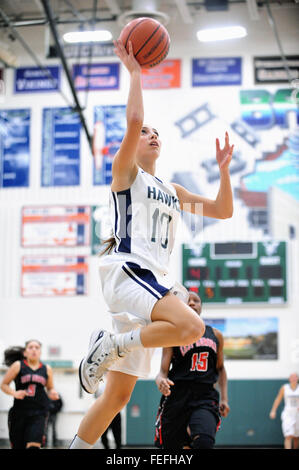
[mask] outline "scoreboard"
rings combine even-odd
[[[231,242],[186,244],[182,244],[182,282],[185,287],[199,294],[203,303],[223,303],[230,304],[253,303],[261,303],[282,304],[287,301],[287,275],[286,242],[281,241],[257,242]]]

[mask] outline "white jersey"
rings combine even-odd
[[[294,391],[291,387],[290,384],[285,384],[284,387],[284,409],[288,411],[295,411],[299,412],[299,384]]]
[[[113,234],[116,241],[116,245],[112,257],[118,256],[133,261],[141,260],[152,269],[162,274],[168,274],[169,258],[173,248],[180,211],[180,205],[175,189],[171,184],[163,182],[158,178],[139,168],[136,178],[130,188],[124,191],[110,192],[110,212],[112,219]]]
[[[299,388],[298,384],[295,390],[292,389],[289,383],[284,385],[284,407],[281,415],[282,423],[282,429],[284,437],[289,436],[299,437]]]

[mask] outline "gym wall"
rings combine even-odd
[[[292,187],[293,181],[298,184],[298,168],[283,174],[286,164],[279,159],[290,154],[298,161],[298,148],[291,147],[290,140],[298,137],[298,110],[284,98],[279,101],[279,90],[290,90],[289,83],[255,84],[253,57],[279,56],[278,48],[264,10],[259,21],[250,21],[245,5],[231,6],[231,20],[237,20],[248,27],[249,36],[236,42],[200,44],[195,37],[191,40],[185,24],[172,25],[169,31],[172,41],[168,59],[180,60],[180,86],[166,89],[148,89],[144,91],[145,121],[159,129],[163,149],[156,169],[161,178],[175,180],[194,188],[206,197],[216,197],[219,181],[213,170],[216,136],[223,143],[226,129],[235,145],[235,169],[231,176],[234,193],[234,213],[231,219],[216,221],[206,220],[198,232],[191,231],[186,221],[182,220],[171,263],[171,271],[176,279],[182,283],[182,243],[206,243],[234,241],[260,241],[270,245],[278,240],[287,241],[287,302],[260,304],[203,304],[203,315],[207,323],[213,320],[257,319],[266,323],[274,318],[276,322],[277,358],[226,359],[226,367],[229,380],[235,383],[258,381],[273,381],[275,386],[285,382],[291,372],[299,372],[298,269],[298,191]],[[5,96],[0,104],[0,112],[7,110],[30,110],[30,158],[28,187],[0,187],[0,356],[8,346],[21,345],[31,337],[42,341],[42,359],[53,365],[55,386],[63,397],[64,407],[59,420],[58,434],[60,439],[71,439],[83,415],[94,399],[80,390],[76,372],[79,363],[87,348],[90,332],[99,325],[110,330],[111,323],[101,291],[98,273],[98,256],[91,251],[91,242],[84,246],[22,247],[22,212],[25,207],[64,206],[100,207],[104,213],[107,206],[109,185],[93,183],[93,161],[83,129],[80,138],[80,180],[77,185],[43,186],[41,182],[43,138],[47,137],[43,114],[44,109],[67,107],[61,93],[14,93],[15,70],[7,68],[4,72]],[[25,271],[23,256],[42,267],[42,259],[78,259],[84,259],[88,270],[84,274],[86,295],[34,295],[34,279],[28,276],[29,294],[22,293]],[[240,85],[192,86],[192,59],[240,58]],[[95,107],[125,106],[128,92],[128,73],[121,67],[119,89],[89,92],[85,114],[89,128],[94,129]],[[296,55],[298,40],[298,10],[281,9],[279,13],[280,34],[286,56]],[[45,36],[43,27],[20,30],[44,65],[60,65],[58,59],[46,59],[44,47]],[[7,439],[7,411],[12,403],[11,397],[0,393],[0,439]],[[35,65],[17,42],[13,47],[19,61],[19,67],[29,67]],[[158,349],[153,360],[149,387],[159,369],[160,354]],[[72,101],[67,81],[61,71],[61,91]],[[117,57],[93,58],[94,63],[117,63]],[[261,394],[264,406],[270,410],[274,396]],[[254,108],[255,92],[262,93],[265,98],[261,105]],[[231,406],[235,413],[245,403],[232,400],[233,392]],[[123,436],[133,445],[131,430],[126,428]],[[237,436],[232,433],[224,442],[232,446]],[[256,204],[249,201],[247,197],[250,190],[254,194]],[[259,187],[266,174],[272,176],[263,187]],[[87,96],[82,90],[78,95],[83,104]],[[202,21],[208,23],[210,18],[208,13],[203,13]],[[219,12],[212,18],[222,20],[224,13]],[[116,38],[120,30],[114,25]],[[75,59],[69,59],[69,64],[77,63]],[[180,41],[175,35],[180,29]],[[276,433],[273,442],[277,443]]]

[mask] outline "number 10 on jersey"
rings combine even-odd
[[[159,241],[160,239],[162,248],[166,249],[168,245],[169,239],[169,228],[172,217],[168,214],[164,212],[163,211],[160,215],[160,211],[159,208],[156,208],[152,216],[152,228],[151,241],[154,242]],[[159,228],[160,230],[160,236],[156,236],[159,234]],[[164,229],[164,233],[163,235],[163,231]]]

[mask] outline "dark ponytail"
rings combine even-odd
[[[109,254],[113,249],[116,245],[116,241],[114,236],[112,234],[111,237],[110,237],[102,242],[102,245],[106,245],[106,246],[99,254],[99,256],[101,256],[105,254]]]
[[[36,342],[41,346],[42,346],[41,342],[37,340],[33,339],[29,340],[25,342],[25,347],[19,346],[15,346],[8,348],[4,351],[4,364],[9,367],[15,362],[18,361],[25,359],[24,352],[29,343],[33,342],[32,341]]]
[[[24,354],[25,348],[20,346],[15,346],[9,348],[4,351],[4,364],[9,367],[15,362],[19,360],[23,360],[24,358]]]

